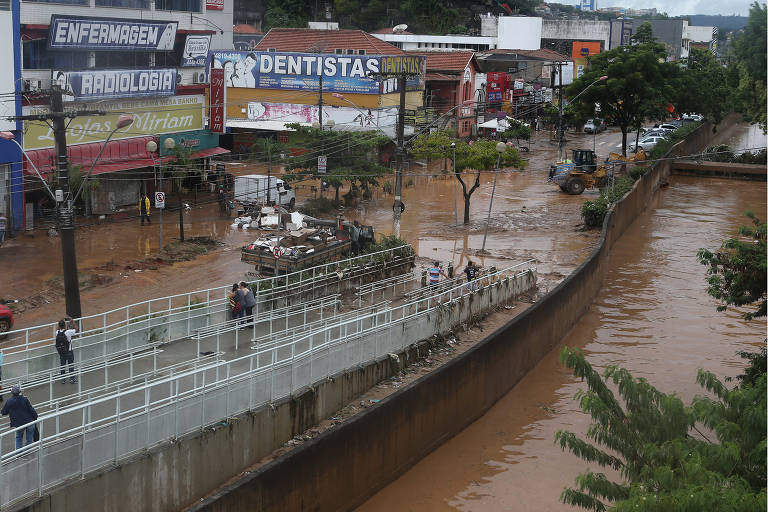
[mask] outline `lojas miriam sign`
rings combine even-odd
[[[73,101],[96,100],[111,98],[157,96],[171,96],[175,94],[177,74],[176,69],[120,70],[94,70],[71,72],[57,71],[53,72],[52,80],[64,90],[70,93],[63,96],[65,100]]]
[[[102,18],[62,15],[52,15],[50,25],[48,41],[48,49],[87,50],[173,51],[178,22],[174,21],[140,20],[129,20],[118,18]]]

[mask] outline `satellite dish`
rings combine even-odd
[[[398,33],[403,32],[407,30],[408,26],[407,24],[399,24],[392,29],[393,33]]]

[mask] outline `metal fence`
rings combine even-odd
[[[172,341],[191,336],[195,330],[225,318],[228,305],[227,295],[228,286],[208,289],[149,300],[78,319],[78,335],[73,346],[77,360],[81,360]],[[257,303],[256,312],[264,311],[287,304],[294,298],[301,295],[319,297],[329,294],[329,289],[339,288],[344,281],[372,279],[382,270],[414,260],[410,245],[395,248],[324,264],[284,275],[251,281]],[[54,347],[56,323],[8,331],[9,341],[18,343],[4,351],[3,376],[6,381],[20,380],[27,376],[58,365],[58,356]]]
[[[463,284],[393,307],[337,322],[303,333],[287,342],[275,341],[258,346],[251,354],[185,371],[148,383],[132,386],[111,394],[66,407],[38,418],[41,440],[21,450],[0,453],[0,507],[30,496],[42,495],[47,489],[73,478],[79,478],[160,444],[286,397],[329,376],[369,362],[451,328],[531,288],[537,279],[530,261],[483,276],[474,287]],[[0,433],[0,448],[11,444],[19,428]]]

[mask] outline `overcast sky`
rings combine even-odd
[[[660,12],[665,12],[671,16],[698,14],[715,14],[748,16],[751,0],[679,0],[672,2],[665,0],[597,0],[597,8],[612,7],[623,7],[636,9],[651,8],[655,7]],[[574,5],[578,5],[579,1],[569,0],[559,0],[563,3]]]

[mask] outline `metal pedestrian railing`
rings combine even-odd
[[[145,384],[139,384],[42,415],[38,418],[41,440],[24,450],[7,451],[20,427],[0,433],[0,507],[30,496],[40,495],[48,489],[71,478],[79,478],[159,444],[201,429],[230,417],[281,399],[334,374],[369,362],[451,328],[531,288],[535,283],[535,270],[530,261],[481,277],[477,290],[470,290],[464,283],[414,301],[317,327],[283,343],[277,341],[256,349],[244,356],[213,362],[206,367],[189,369]]]

